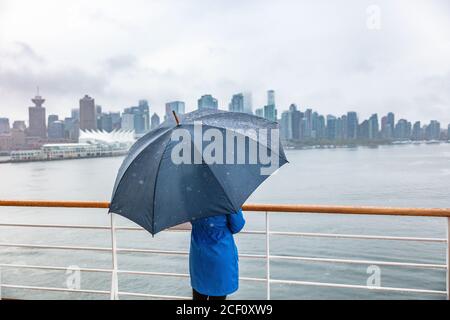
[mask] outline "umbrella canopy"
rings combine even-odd
[[[248,114],[211,110],[203,110],[181,115],[179,123],[170,119],[138,140],[132,147],[119,170],[114,188],[109,212],[117,213],[131,220],[141,226],[152,234],[182,223],[205,217],[237,212],[252,193],[270,174],[287,162],[279,137],[277,123]]]

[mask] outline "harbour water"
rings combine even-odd
[[[450,144],[406,145],[333,149],[295,150],[286,151],[290,163],[281,169],[258,189],[248,202],[256,203],[367,205],[410,207],[450,207]],[[109,201],[116,173],[123,158],[119,157],[45,162],[0,164],[0,199],[71,200]],[[439,264],[445,264],[445,243],[428,243],[400,241],[271,236],[271,254],[280,255]],[[312,214],[271,214],[271,230],[286,231],[442,238],[446,236],[446,220],[440,218],[323,215]],[[271,264],[272,279],[296,280],[346,284],[366,285],[368,277],[368,265],[273,260]],[[99,252],[48,250],[0,247],[0,264],[50,265],[64,267],[111,268],[110,254]],[[0,242],[17,243],[111,247],[109,231],[12,228],[0,226]],[[442,295],[382,292],[370,290],[272,284],[272,299],[392,299],[445,299]],[[19,208],[0,208],[0,222],[11,223],[74,224],[108,225],[109,221],[106,210]],[[379,266],[382,286],[437,290],[445,291],[445,270]],[[119,291],[190,296],[189,279],[152,276],[120,274]],[[119,231],[117,245],[121,248],[144,248],[187,251],[189,247],[189,233],[165,232],[152,237],[144,231]],[[184,256],[173,256],[139,253],[121,253],[119,257],[119,269],[131,270],[188,273],[188,259]],[[2,280],[4,284],[56,287],[66,287],[68,276],[64,271],[2,268]],[[109,298],[104,295],[5,289],[2,296],[21,298],[94,298]],[[265,254],[265,235],[238,235],[237,240],[240,252],[250,254]],[[110,275],[98,273],[81,273],[81,289],[110,290]],[[240,290],[230,298],[265,299],[265,283],[242,281]],[[240,258],[240,276],[264,278],[265,274],[265,260]],[[264,214],[246,213],[247,230],[264,230]],[[133,225],[124,219],[118,219],[119,225]]]

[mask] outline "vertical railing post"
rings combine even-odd
[[[448,217],[447,220],[447,246],[446,251],[447,260],[446,258],[447,264],[446,284],[447,294],[447,300],[450,300],[450,217]]]
[[[112,271],[111,286],[110,299],[113,300],[119,300],[118,289],[117,258],[116,236],[114,220],[114,213],[110,212],[110,222],[112,249]]]
[[[266,280],[267,296],[267,300],[270,300],[270,290],[271,292],[270,283],[270,237],[269,218],[269,214],[266,210],[265,216],[266,228],[265,226],[266,240]]]

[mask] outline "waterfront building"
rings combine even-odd
[[[165,108],[165,114],[164,119],[165,121],[169,120],[169,121],[173,120],[173,112],[174,110],[176,114],[184,114],[185,112],[185,102],[181,101],[174,101],[166,103]]]
[[[281,115],[280,124],[280,134],[282,139],[292,139],[292,130],[290,122],[290,112],[288,111],[283,111]]]
[[[447,140],[449,140],[450,142],[450,124],[448,125],[447,134]]]
[[[99,118],[98,121],[98,129],[101,130],[108,132],[111,132],[113,129],[113,123],[111,113],[102,113]]]
[[[97,122],[96,111],[95,100],[87,95],[86,95],[79,101],[80,109],[79,114],[80,118],[79,125],[81,130],[96,130],[97,128]]]
[[[336,138],[336,133],[337,129],[336,128],[337,120],[335,116],[331,115],[327,115],[326,134],[326,138],[330,140],[335,140]]]
[[[358,118],[357,113],[353,111],[349,111],[347,114],[347,138],[353,140],[351,139],[356,139],[358,135],[358,127],[359,123],[358,122]]]
[[[397,123],[394,130],[394,138],[400,140],[407,140],[411,138],[411,123],[409,122],[405,119],[400,119]]]
[[[32,100],[35,106],[29,107],[29,121],[28,136],[33,137],[38,137],[42,139],[47,139],[46,118],[46,109],[42,106],[46,100],[40,96],[38,91],[36,96]]]
[[[372,140],[380,138],[379,137],[379,127],[378,116],[375,112],[375,114],[371,114],[373,115],[369,118],[369,136],[368,138]]]
[[[298,110],[296,105],[295,104],[291,104],[289,108],[289,123],[291,135],[292,139],[296,140],[300,140],[301,136],[300,128],[301,122],[303,116],[302,112]]]
[[[416,121],[413,126],[412,130],[411,139],[416,141],[421,140],[422,140],[423,136],[421,127],[421,123],[420,121]]]
[[[155,113],[154,113],[151,118],[151,130],[155,129],[156,128],[160,125],[160,117]]]
[[[362,140],[369,140],[370,132],[370,127],[369,120],[364,120],[360,125],[359,123],[358,134],[358,138]]]
[[[211,95],[209,94],[205,95],[204,95],[199,99],[198,100],[198,110],[209,109],[213,109],[217,110],[218,108],[218,100]]]
[[[0,134],[9,134],[10,132],[10,123],[8,118],[0,118]]]
[[[229,105],[229,111],[232,112],[244,112],[244,96],[242,93],[238,93],[238,94],[233,95],[231,101]]]
[[[425,132],[425,136],[426,140],[439,140],[440,138],[440,124],[439,122],[435,120],[431,120],[429,125],[426,127]]]

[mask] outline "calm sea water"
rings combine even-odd
[[[277,203],[400,206],[409,207],[450,207],[450,144],[428,145],[383,146],[376,148],[324,149],[287,151],[290,162],[260,187],[248,201],[254,203]],[[115,176],[123,158],[93,159],[15,164],[0,164],[0,199],[109,200]],[[271,255],[281,255],[440,264],[445,264],[445,244],[398,241],[286,237],[271,236]],[[271,230],[287,231],[445,238],[447,220],[440,218],[357,216],[299,214],[279,214],[271,216]],[[271,264],[272,275],[274,279],[365,285],[369,276],[366,265],[340,264],[273,260]],[[0,247],[0,263],[59,266],[64,267],[111,268],[110,254],[98,252],[47,250]],[[0,242],[19,243],[110,247],[110,236],[108,231],[12,228],[0,227]],[[79,224],[109,225],[106,210],[11,208],[0,208],[0,221],[4,223]],[[392,299],[444,299],[441,295],[381,292],[357,289],[344,289],[272,284],[272,299]],[[445,291],[445,270],[381,266],[381,286],[438,290]],[[120,274],[120,291],[189,296],[190,288],[188,279]],[[119,269],[130,270],[188,273],[188,258],[183,256],[121,253],[119,257]],[[117,244],[121,248],[144,248],[174,250],[189,250],[189,233],[161,233],[153,238],[145,232],[119,231]],[[2,283],[39,286],[66,287],[67,276],[64,271],[48,271],[2,268]],[[23,290],[3,289],[3,296],[23,298],[109,298],[101,295],[66,293],[46,293]],[[265,254],[264,235],[238,235],[237,242],[241,253]],[[82,273],[81,289],[110,290],[110,275],[98,273]],[[241,281],[240,289],[232,298],[265,299],[265,283]],[[265,260],[240,258],[241,277],[265,277]],[[264,230],[264,216],[257,213],[247,213],[247,230]],[[119,225],[131,225],[127,220],[118,218]]]

